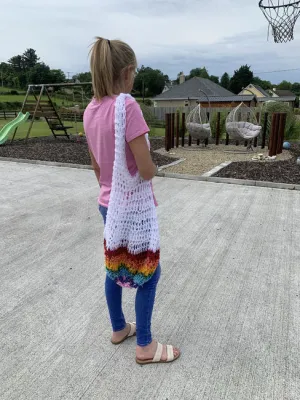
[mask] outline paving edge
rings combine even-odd
[[[88,165],[77,164],[71,163],[67,163],[47,161],[37,160],[23,159],[19,159],[11,157],[0,157],[0,161],[6,161],[18,163],[32,164],[37,165],[41,165],[59,167],[73,168],[82,169],[93,170],[92,166]]]
[[[162,167],[158,167],[158,170],[159,172],[163,170],[172,166],[178,165],[179,164],[186,160],[187,159],[182,158],[184,159],[180,159],[173,162],[169,164],[161,166]]]
[[[247,186],[251,186],[271,188],[280,189],[295,190],[300,191],[300,185],[270,182],[262,181],[244,180],[240,179],[226,178],[198,175],[193,175],[172,173],[168,173],[160,171],[157,174],[158,177],[162,177],[180,179],[217,183],[230,184]],[[17,163],[21,163],[50,166],[83,169],[92,170],[92,166],[88,165],[75,164],[69,163],[62,163],[46,161],[36,160],[19,159],[8,157],[0,157],[0,161],[8,161]]]
[[[300,191],[300,185],[294,184],[289,184],[272,182],[262,181],[245,180],[241,179],[225,178],[199,175],[195,175],[181,174],[160,172],[156,176],[168,178],[183,179],[189,180],[206,182],[215,183],[219,183],[236,185],[249,186],[263,187],[277,189],[295,190]]]
[[[231,161],[227,161],[229,162],[224,162],[210,170],[210,171],[207,172],[202,175],[204,177],[210,177],[217,173],[218,172],[222,169],[228,166],[233,162]]]

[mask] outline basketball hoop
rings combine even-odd
[[[290,0],[259,0],[259,6],[268,22],[269,22],[269,29],[271,25],[274,41],[276,43],[282,43],[290,41],[294,39],[294,27],[297,20],[300,14],[300,1]],[[268,35],[269,37],[269,30]]]

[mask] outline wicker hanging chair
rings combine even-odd
[[[198,104],[188,115],[186,121],[186,127],[188,132],[191,137],[196,139],[205,140],[211,137],[211,130],[209,118],[205,109],[201,107],[200,100]],[[204,91],[200,90],[207,98],[209,106],[209,115],[210,113],[210,102],[208,97]]]
[[[237,140],[242,139],[250,141],[250,142],[261,133],[262,127],[258,123],[257,119],[254,113],[251,108],[247,106],[243,102],[232,110],[229,114],[226,119],[226,130],[229,136],[233,139]]]

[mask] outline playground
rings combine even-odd
[[[103,289],[105,274],[103,267],[102,240],[103,225],[97,209],[98,186],[93,171],[16,163],[0,161],[1,215],[2,248],[1,267],[1,325],[0,396],[2,400],[37,399],[112,399],[119,398],[159,400],[172,399],[203,399],[218,400],[281,399],[298,400],[300,391],[298,375],[299,357],[298,344],[300,320],[299,305],[299,272],[300,197],[298,191],[292,191],[161,178],[155,178],[154,188],[159,204],[158,209],[162,242],[162,275],[157,294],[157,308],[154,314],[153,329],[155,337],[180,346],[182,353],[180,361],[171,365],[137,366],[134,360],[134,339],[116,347],[109,343],[110,330]],[[134,320],[134,291],[126,290],[123,297],[124,310],[129,320]]]

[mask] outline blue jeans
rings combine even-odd
[[[151,325],[152,314],[155,298],[157,284],[160,278],[161,268],[159,264],[152,278],[141,287],[137,289],[135,304],[137,336],[137,346],[146,346],[152,342]],[[106,275],[105,288],[105,293],[113,330],[115,332],[123,330],[126,326],[126,321],[122,309],[122,287],[117,284],[110,278]],[[107,208],[100,205],[99,210],[103,218],[105,224],[106,222]]]

